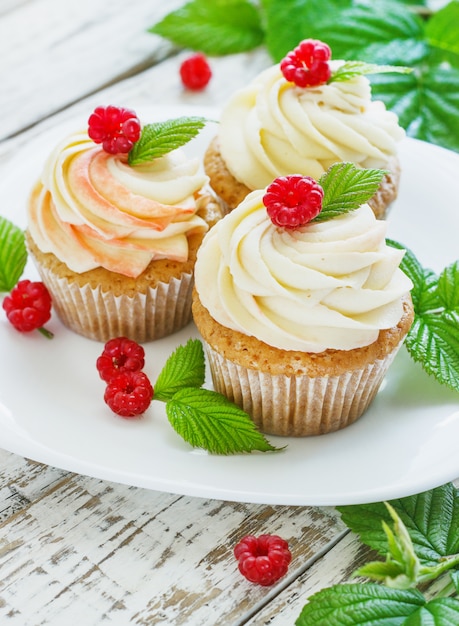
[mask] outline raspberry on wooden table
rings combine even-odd
[[[280,68],[285,78],[299,87],[303,88],[317,86],[326,83],[329,79],[331,75],[331,69],[328,62],[331,57],[331,51],[328,45],[318,40],[308,39],[303,41],[281,61]]]
[[[104,399],[106,403],[113,412],[123,417],[129,418],[143,414],[149,407],[153,398],[153,388],[147,375],[143,372],[126,370],[115,376],[108,382],[105,390]]]
[[[183,61],[180,67],[180,74],[183,85],[188,89],[195,90],[200,90],[207,86],[212,75],[211,69],[206,57],[201,53],[196,53]]]
[[[132,149],[135,142],[140,138],[141,130],[141,124],[134,111],[124,108],[110,105],[106,107],[97,107],[88,119],[88,135],[96,144],[102,144],[103,150],[110,154],[127,153]]]
[[[124,371],[138,371],[142,370],[145,364],[145,352],[143,347],[136,342],[126,337],[116,337],[106,342],[103,352],[98,358],[96,362],[97,369],[102,380],[108,382],[115,376]]]
[[[317,216],[321,211],[324,192],[321,186],[311,177],[295,174],[276,178],[267,188],[262,200],[272,222],[277,226],[288,229],[296,229],[306,224]]]
[[[52,300],[48,290],[42,282],[34,282],[26,279],[18,282],[9,295],[4,298],[2,306],[6,313],[9,322],[18,330],[22,332],[29,332],[33,330],[41,329],[46,322],[50,319],[51,315]]]
[[[291,553],[289,549],[287,541],[276,535],[263,534],[258,537],[251,535],[246,536],[234,547],[234,554],[238,562],[238,568],[242,575],[250,581],[265,586],[270,586],[276,582],[287,573],[289,565],[291,561]]]

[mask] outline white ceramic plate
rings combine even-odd
[[[416,365],[402,348],[372,406],[358,422],[339,432],[313,438],[293,439],[269,438],[274,445],[288,445],[284,452],[220,457],[190,448],[169,426],[162,402],[154,401],[142,420],[124,420],[112,414],[103,401],[104,383],[99,379],[94,365],[103,345],[70,333],[55,318],[46,326],[56,334],[50,342],[37,333],[25,335],[15,332],[0,310],[0,447],[29,458],[82,474],[156,490],[201,497],[258,503],[301,505],[329,505],[363,503],[405,496],[438,486],[459,477],[459,395],[439,385]],[[459,229],[459,155],[428,144],[406,139],[401,146],[403,175],[399,198],[389,214],[389,235],[412,249],[424,265],[438,271],[458,257],[457,236]],[[25,226],[24,206],[29,189],[51,145],[64,133],[61,127],[23,149],[0,172],[0,212],[21,227]],[[153,382],[173,349],[198,334],[192,323],[178,334],[146,345],[146,370]],[[144,121],[192,113],[196,110],[158,109],[141,112]],[[201,154],[215,128],[209,127],[188,148],[189,153]],[[29,264],[24,275],[32,279],[38,276]]]

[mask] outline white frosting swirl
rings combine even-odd
[[[86,132],[74,134],[60,142],[47,159],[41,178],[31,194],[28,212],[30,233],[41,252],[51,252],[71,269],[79,273],[100,267],[131,277],[139,276],[152,260],[164,258],[185,262],[188,257],[188,235],[195,232],[207,232],[207,223],[196,214],[197,208],[196,200],[208,179],[201,171],[198,159],[188,160],[182,151],[176,150],[158,159],[132,167],[127,164],[126,157],[107,154],[90,140]]]
[[[372,344],[377,338],[380,330],[395,327],[403,315],[402,297],[410,291],[412,283],[398,267],[405,252],[388,246],[385,241],[386,222],[377,220],[367,203],[356,210],[327,221],[311,223],[297,230],[284,230],[273,225],[262,202],[263,190],[251,192],[239,206],[226,216],[207,233],[199,250],[195,273],[195,284],[201,301],[214,319],[224,326],[256,338],[276,348],[309,352],[322,352],[327,349],[348,350]]]
[[[226,165],[235,178],[251,189],[265,188],[275,177],[297,173],[318,179],[334,162],[349,161],[366,168],[373,167],[383,169],[396,153],[396,145],[404,136],[404,131],[398,124],[398,117],[387,109],[381,101],[371,101],[371,86],[366,76],[356,76],[349,80],[333,82],[316,87],[300,88],[285,80],[277,64],[261,73],[251,84],[236,93],[224,108],[219,125],[220,150]],[[336,69],[343,61],[332,61],[332,68]]]

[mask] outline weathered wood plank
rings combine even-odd
[[[0,8],[0,140],[14,134],[93,92],[122,78],[139,72],[170,54],[173,48],[168,42],[147,32],[148,28],[163,16],[184,3],[177,0],[170,0],[166,3],[158,0],[132,0],[127,8],[125,0],[80,0],[76,3],[59,0],[36,0],[15,5],[13,11],[10,2]]]
[[[317,552],[323,551],[347,532],[334,509],[330,508],[264,506],[181,497],[75,476],[0,526],[10,548],[0,554],[1,587],[0,596],[0,618],[7,618],[12,626],[27,624],[62,624],[78,618],[87,626],[109,623],[155,624],[160,623],[204,625],[216,623],[234,624],[257,609],[304,568]],[[293,552],[293,560],[289,575],[277,588],[267,589],[250,584],[238,573],[232,549],[240,537],[251,532],[258,534],[264,532],[279,533],[289,541]]]

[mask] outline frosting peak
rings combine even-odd
[[[278,64],[262,72],[250,85],[235,94],[223,110],[219,128],[220,147],[222,156],[228,168],[235,178],[251,189],[265,188],[277,176],[297,173],[318,179],[334,162],[349,161],[366,168],[384,168],[392,156],[396,155],[396,145],[404,136],[404,131],[398,124],[397,116],[386,109],[382,101],[371,101],[371,88],[369,80],[361,74],[344,81],[335,81],[314,87],[300,88],[285,80]],[[331,69],[337,69],[344,61],[330,61]]]
[[[184,262],[188,257],[188,235],[194,232],[206,232],[208,225],[197,213],[200,192],[208,178],[200,172],[198,160],[187,160],[181,150],[176,150],[154,160],[132,167],[127,164],[125,155],[112,155],[95,146],[84,131],[69,136],[58,144],[47,160],[40,180],[32,192],[29,205],[29,228],[34,241],[42,252],[51,252],[71,269],[79,273],[100,267],[132,277],[139,276],[152,260],[166,258]]]
[[[328,349],[348,350],[368,345],[376,340],[380,330],[393,327],[399,322],[403,312],[402,299],[411,289],[412,283],[399,268],[404,252],[390,247],[385,243],[386,223],[376,219],[370,207],[366,203],[358,209],[327,221],[310,223],[296,230],[286,230],[276,227],[268,217],[262,201],[264,190],[252,192],[239,206],[226,216],[206,235],[199,251],[195,272],[195,284],[201,301],[215,320],[224,326],[251,336],[279,349],[321,353]]]

